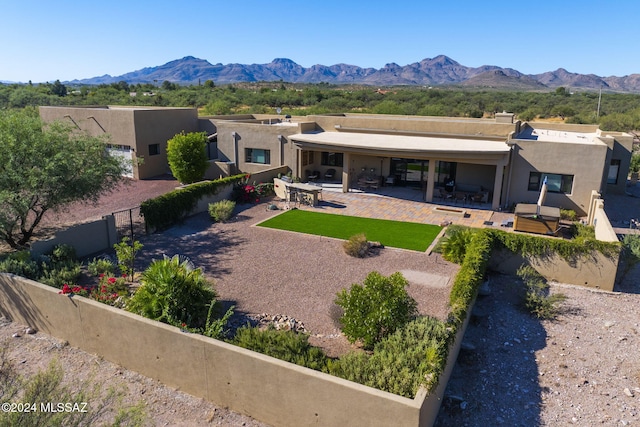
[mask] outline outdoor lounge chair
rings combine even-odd
[[[336,170],[332,168],[331,168],[327,170],[324,175],[324,178],[328,180],[333,180],[335,176],[336,172]]]

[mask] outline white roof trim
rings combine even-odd
[[[452,153],[505,154],[511,150],[507,142],[476,139],[407,136],[363,133],[321,132],[315,133],[292,134],[288,137],[291,141],[328,146],[333,146],[342,149],[397,151],[421,153],[431,153],[435,152]]]

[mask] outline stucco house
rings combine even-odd
[[[604,132],[595,125],[576,125],[520,122],[512,113],[499,113],[492,119],[479,119],[363,114],[333,114],[292,117],[276,115],[238,115],[198,117],[195,108],[106,107],[41,107],[40,114],[44,120],[69,120],[80,129],[95,133],[111,133],[111,142],[117,149],[128,147],[133,161],[143,156],[144,162],[133,165],[133,177],[142,179],[167,172],[166,141],[179,132],[205,131],[209,136],[207,151],[212,164],[207,176],[214,177],[241,172],[254,173],[285,167],[303,181],[311,178],[336,184],[345,192],[358,187],[363,180],[378,185],[417,187],[425,202],[437,202],[450,188],[446,184],[453,183],[457,191],[481,196],[479,201],[494,209],[511,206],[517,203],[535,203],[545,176],[548,183],[547,204],[573,210],[583,216],[589,212],[593,191],[603,194],[624,192],[633,142],[632,135],[621,132]]]

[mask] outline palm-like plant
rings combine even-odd
[[[176,255],[172,257],[165,256],[160,260],[154,260],[141,276],[141,285],[127,305],[127,310],[151,319],[178,326],[197,328],[205,325],[210,306],[215,303],[216,294],[213,288],[204,275],[201,269],[195,267],[188,259]]]

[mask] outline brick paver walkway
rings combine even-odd
[[[494,226],[500,226],[502,221],[512,217],[512,214],[494,212],[488,209],[489,205],[485,205],[483,209],[468,204],[464,205],[455,205],[433,204],[411,200],[406,200],[384,195],[365,193],[344,193],[324,190],[322,194],[322,199],[316,207],[295,205],[299,208],[335,214],[364,217],[433,224],[440,224],[446,221],[455,224],[479,228],[484,227],[486,222],[494,222]],[[436,208],[445,209],[453,209],[450,213]],[[465,216],[453,211],[465,211]]]

